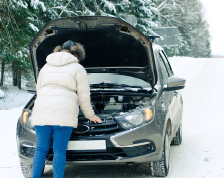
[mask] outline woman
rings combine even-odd
[[[37,83],[37,98],[35,102],[32,117],[32,123],[35,127],[36,135],[36,149],[33,161],[32,178],[40,178],[45,162],[46,154],[48,153],[53,133],[53,150],[54,154],[53,163],[53,168],[54,178],[63,178],[66,161],[66,153],[67,145],[71,135],[73,127],[76,128],[78,123],[78,118],[79,106],[80,106],[86,118],[89,119],[95,123],[102,123],[101,119],[95,115],[90,102],[90,90],[86,70],[78,63],[85,58],[85,51],[82,45],[69,40],[65,42],[62,46],[58,46],[54,49],[52,54],[48,55],[46,59],[47,62],[40,72]]]

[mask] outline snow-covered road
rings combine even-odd
[[[223,80],[224,74],[224,59],[204,59],[182,58],[172,58],[170,60],[176,76],[188,79],[187,80],[186,87],[182,91],[184,102],[183,127],[183,143],[179,146],[172,146],[170,156],[170,170],[168,178],[224,178],[224,119],[222,111],[224,110],[224,96],[223,92],[224,84]],[[23,178],[22,174],[20,170],[16,146],[15,135],[16,125],[17,119],[21,113],[22,107],[9,110],[0,110],[0,119],[1,123],[0,128],[0,141],[1,145],[0,154],[0,178]],[[109,178],[113,177],[120,178],[135,178],[150,177],[147,171],[148,165],[145,164],[129,166],[128,165],[96,166],[74,166],[70,165],[66,166],[65,178]],[[43,177],[48,178],[53,177],[52,166],[47,166]]]

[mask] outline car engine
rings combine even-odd
[[[92,102],[91,103],[93,109],[96,115],[101,116],[118,115],[121,113],[131,112],[132,111],[139,108],[148,106],[150,102],[150,98],[145,97],[141,97],[119,96],[108,96],[102,97],[91,97]],[[85,116],[84,115],[81,109],[79,111],[79,117],[80,119]]]

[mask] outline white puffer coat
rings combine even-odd
[[[94,112],[91,105],[90,100],[90,91],[89,84],[86,71],[83,66],[78,63],[78,59],[71,54],[66,52],[56,52],[48,55],[46,60],[47,62],[44,67],[40,71],[37,83],[37,98],[35,102],[32,114],[32,125],[50,125],[71,126],[77,128],[78,120],[79,104],[86,118],[89,119],[94,116]]]

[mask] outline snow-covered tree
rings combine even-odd
[[[160,12],[159,20],[162,26],[177,26],[180,33],[178,39],[179,45],[178,43],[178,48],[174,48],[165,47],[166,52],[171,55],[174,55],[174,50],[176,49],[176,53],[180,55],[186,56],[199,57],[211,57],[210,39],[210,35],[208,29],[208,25],[204,18],[203,9],[200,0],[158,0],[157,2],[159,12]]]
[[[38,19],[35,19],[35,16],[30,9],[32,6],[33,0],[31,0],[29,4],[25,1],[19,0],[9,0],[7,1],[2,1],[0,4],[1,13],[0,20],[0,52],[1,50],[0,58],[2,62],[1,79],[2,77],[1,84],[3,86],[4,67],[5,63],[10,63],[12,66],[13,80],[13,84],[21,88],[21,74],[25,74],[30,73],[31,68],[29,56],[28,45],[33,36],[35,35],[38,30],[37,26],[39,21]]]
[[[1,80],[0,85],[3,85],[4,67],[6,63],[12,64],[14,84],[20,87],[21,75],[28,75],[31,66],[28,48],[31,40],[41,27],[49,21],[57,18],[83,15],[90,16],[95,15],[116,17],[125,20],[128,15],[134,15],[138,21],[136,28],[138,29],[146,35],[151,35],[155,34],[150,28],[177,26],[181,35],[178,38],[179,43],[178,48],[173,48],[165,47],[166,52],[170,55],[174,55],[174,53],[185,56],[204,57],[209,57],[211,53],[210,44],[210,37],[207,23],[204,19],[203,9],[199,0],[74,0],[2,0],[0,3],[0,44]]]

